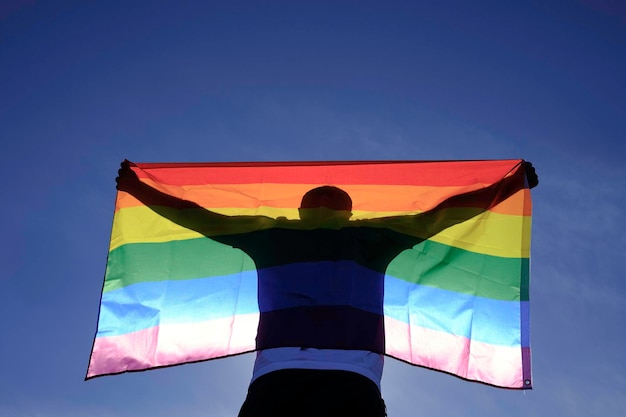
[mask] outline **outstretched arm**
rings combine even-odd
[[[192,201],[187,200],[168,194],[165,188],[159,189],[144,182],[139,178],[135,170],[140,169],[131,162],[126,160],[121,165],[116,179],[117,189],[128,193],[158,214],[181,226],[195,231],[209,237],[217,235],[240,233],[253,230],[268,228],[272,226],[275,220],[264,216],[228,216],[213,212]],[[185,209],[185,215],[178,215],[181,209]]]
[[[530,162],[523,161],[501,180],[487,187],[466,193],[453,196],[443,201],[435,207],[423,213],[409,216],[395,216],[378,219],[364,220],[362,224],[375,227],[385,227],[408,235],[412,235],[422,239],[427,239],[452,226],[471,219],[490,209],[526,187],[533,188],[538,185],[538,177],[534,168]]]

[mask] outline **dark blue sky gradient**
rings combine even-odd
[[[0,136],[4,162],[0,167],[4,188],[0,226],[5,238],[0,255],[0,354],[0,416],[236,416],[251,375],[252,355],[83,382],[95,328],[111,225],[117,168],[124,158],[137,161],[217,161],[526,158],[537,167],[541,183],[534,193],[531,299],[534,390],[526,393],[498,390],[387,359],[382,388],[392,417],[421,415],[532,416],[619,416],[626,408],[623,318],[626,314],[623,253],[624,239],[626,101],[626,6],[612,0],[530,1],[248,2],[174,1],[5,1],[0,6]]]

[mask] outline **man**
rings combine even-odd
[[[378,219],[351,220],[352,200],[346,192],[334,186],[317,187],[303,195],[298,220],[260,216],[224,216],[205,209],[192,202],[177,198],[140,181],[128,163],[123,163],[118,180],[118,189],[129,192],[159,214],[185,227],[196,231],[216,241],[242,250],[254,260],[257,268],[260,318],[256,343],[258,352],[247,397],[240,411],[240,417],[272,416],[385,416],[385,407],[380,392],[384,350],[383,303],[383,285],[386,268],[398,254],[446,228],[479,214],[523,187],[523,170],[493,186],[450,198],[428,212],[410,216],[395,216]],[[167,201],[166,206],[193,208],[193,216],[174,216],[154,201]],[[454,206],[475,207],[464,211],[464,218],[441,216],[441,209]],[[531,163],[524,163],[528,183],[531,188],[539,183]]]

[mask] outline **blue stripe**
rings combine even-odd
[[[257,271],[248,271],[233,275],[185,280],[138,283],[103,294],[97,337],[120,335],[164,324],[188,323],[199,322],[262,311],[273,311],[291,307],[325,305],[330,306],[351,306],[373,313],[381,313],[380,302],[376,300],[380,284],[379,275],[353,263],[333,262],[334,274],[329,274],[327,263],[313,263],[285,265],[260,271],[266,291],[275,291],[281,296],[263,300],[261,310],[257,298]],[[516,346],[529,341],[520,339],[522,318],[520,309],[527,309],[527,302],[495,300],[411,283],[387,275],[384,279],[384,314],[399,321],[495,345]],[[277,277],[292,277],[278,281]]]
[[[530,319],[529,302],[523,302],[521,306],[521,336],[522,340],[521,343],[523,347],[530,347]]]
[[[509,346],[520,346],[520,314],[521,306],[529,302],[497,300],[425,286],[415,284],[386,275],[385,284],[384,314],[388,317],[413,325],[444,332],[491,344]]]
[[[245,314],[258,313],[257,290],[257,271],[245,271],[238,274],[197,279],[138,283],[112,291],[104,293],[102,298],[97,337],[120,335],[164,324],[190,323],[199,322]]]
[[[304,262],[282,265],[263,269],[258,271],[259,279],[259,303],[261,313],[295,307],[324,306],[351,306],[369,312],[382,315],[382,300],[384,275],[369,269],[351,260],[342,260],[338,261]]]

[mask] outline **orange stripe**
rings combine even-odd
[[[191,201],[208,208],[255,208],[259,207],[292,208],[299,207],[302,195],[318,185],[304,184],[222,184],[198,186],[165,186],[161,184],[159,188],[165,188],[171,196]],[[445,187],[358,185],[338,185],[352,197],[354,211],[383,212],[422,212],[430,209],[452,195],[470,191],[477,189],[480,185],[469,187]],[[529,189],[522,189],[490,210],[501,214],[518,215],[531,215]],[[125,192],[119,192],[116,210],[144,205],[139,200]],[[156,183],[145,178],[143,182],[154,187]]]

